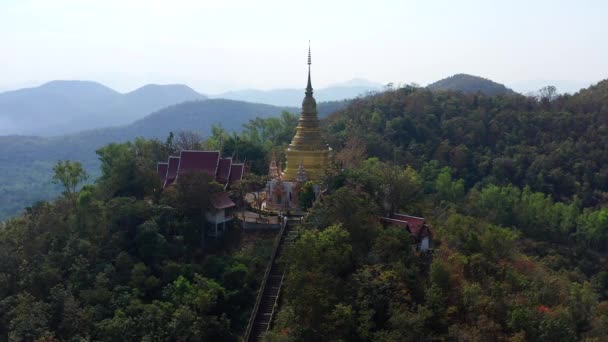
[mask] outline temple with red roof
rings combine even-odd
[[[180,152],[180,156],[170,156],[167,162],[159,162],[157,165],[157,172],[164,188],[168,187],[178,180],[180,175],[190,172],[203,172],[208,174],[213,177],[219,183],[223,185],[227,188],[231,185],[241,180],[245,171],[244,164],[240,163],[234,163],[232,158],[220,158],[220,151],[210,151],[184,150]]]
[[[170,156],[167,162],[159,162],[157,165],[157,173],[160,179],[163,189],[179,182],[179,177],[190,172],[203,172],[213,177],[219,184],[223,185],[225,190],[242,179],[245,172],[244,164],[240,163],[234,163],[232,158],[221,158],[219,151],[182,150],[179,156]],[[214,226],[214,230],[208,231],[208,235],[218,237],[223,234],[226,228],[226,224],[233,220],[233,216],[230,210],[236,206],[226,191],[214,195],[212,198],[212,207],[205,215],[208,222]]]
[[[417,251],[427,252],[432,250],[431,246],[432,230],[430,225],[426,223],[424,218],[409,215],[399,214],[395,213],[389,217],[379,217],[381,223],[386,226],[396,226],[405,228],[411,235],[414,239]]]

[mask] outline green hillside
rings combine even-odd
[[[286,341],[337,340],[360,341],[603,341],[608,327],[608,269],[607,264],[608,240],[606,164],[606,101],[608,80],[578,94],[539,100],[516,95],[494,97],[456,92],[435,92],[425,89],[403,88],[354,101],[346,110],[334,114],[328,121],[327,138],[336,151],[337,165],[326,175],[324,200],[314,204],[303,224],[298,239],[285,257],[289,268],[284,281],[282,307],[267,340]],[[433,225],[434,252],[431,257],[408,248],[413,238],[400,227],[382,227],[376,218],[392,210],[424,217]]]
[[[494,95],[513,95],[515,92],[503,85],[481,77],[464,74],[456,74],[428,85],[427,88],[436,91],[457,91],[469,94],[481,93],[487,95],[493,96]]]
[[[603,341],[608,330],[608,223],[605,139],[608,80],[572,96],[538,99],[519,96],[490,96],[414,88],[397,89],[356,100],[326,120],[327,137],[336,155],[322,182],[323,198],[313,204],[280,260],[287,266],[276,319],[265,341],[557,341]],[[40,203],[0,227],[0,340],[197,340],[238,341],[243,334],[270,251],[270,237],[247,235],[235,226],[221,243],[201,242],[202,214],[216,188],[209,178],[195,178],[159,192],[154,165],[180,148],[174,141],[139,139],[133,142],[110,144],[99,151],[103,161],[99,179],[79,192],[68,192],[51,203]],[[237,135],[215,128],[207,141],[196,141],[196,147],[222,148],[223,154],[253,161],[252,170],[263,176],[268,155],[282,151],[291,138],[298,117],[285,113],[278,118],[254,119]],[[382,226],[377,218],[395,211],[423,217],[431,224],[433,253],[420,253],[414,247],[415,237],[402,227]],[[232,193],[235,197],[261,180],[253,175]]]
[[[568,200],[576,196],[586,207],[603,203],[608,187],[608,155],[605,148],[608,143],[605,132],[607,122],[606,109],[606,97],[608,93],[608,80],[571,96],[560,96],[551,101],[515,95],[494,97],[481,94],[465,94],[461,92],[435,92],[425,89],[404,88],[355,101],[345,110],[334,114],[329,121],[329,140],[332,147],[343,148],[350,137],[357,136],[363,141],[370,154],[419,168],[432,160],[438,161],[439,165],[452,167],[457,176],[465,180],[467,187],[490,183],[511,184],[546,193],[559,200]]]

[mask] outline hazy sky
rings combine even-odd
[[[240,88],[272,88],[305,87],[307,43],[311,39],[313,56],[313,85],[319,87],[356,78],[363,78],[382,83],[416,82],[423,85],[455,73],[471,73],[509,84],[525,80],[570,80],[588,82],[608,78],[608,1],[481,0],[369,1],[304,1],[102,0],[0,0],[0,89],[36,84],[55,79],[86,79],[99,81],[120,91],[131,90],[146,83],[185,83],[202,92],[211,93]]]

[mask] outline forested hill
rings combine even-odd
[[[456,74],[428,85],[427,88],[436,91],[459,91],[465,93],[481,93],[487,95],[502,95],[515,94],[515,92],[503,85],[481,77],[465,74]]]
[[[537,100],[519,95],[491,96],[458,92],[435,92],[425,89],[403,88],[356,100],[346,109],[332,115],[329,120],[328,137],[331,145],[338,149],[346,144],[349,137],[359,137],[372,155],[419,167],[429,160],[438,160],[440,164],[452,167],[458,177],[463,178],[468,186],[488,183],[513,184],[550,194],[557,199],[571,199],[576,195],[586,206],[605,203],[608,190],[608,114],[607,109],[608,81],[604,81],[572,96],[568,95]]]
[[[337,163],[329,165],[322,181],[325,191],[322,201],[301,202],[309,212],[291,236],[281,261],[286,265],[276,317],[265,341],[567,341],[604,341],[608,331],[608,209],[605,202],[608,189],[608,115],[606,103],[608,80],[575,95],[530,98],[518,95],[492,96],[411,88],[396,89],[356,100],[324,122]],[[82,179],[78,164],[61,164],[57,171],[70,167],[75,177],[56,172],[65,193],[54,201],[35,204],[18,217],[0,225],[0,340],[91,340],[114,341],[168,340],[193,341],[237,341],[243,335],[269,255],[269,241],[258,235],[248,241],[239,237],[240,229],[229,229],[227,239],[201,248],[205,212],[218,185],[205,175],[185,175],[176,186],[160,190],[154,165],[185,147],[179,141],[139,140],[100,148],[101,172],[95,183],[77,192],[72,185]],[[278,118],[250,120],[241,133],[232,135],[215,128],[207,141],[196,141],[196,148],[222,149],[222,154],[258,162],[251,169],[265,175],[268,157],[286,149],[298,118],[287,113]],[[415,249],[418,237],[403,227],[381,226],[378,216],[397,211],[423,217],[431,226],[432,254]],[[244,193],[264,188],[265,178],[250,174],[230,192],[237,203]]]
[[[300,237],[286,253],[287,269],[281,290],[283,303],[267,340],[276,341],[346,340],[351,341],[604,341],[608,328],[608,210],[606,206],[608,160],[607,145],[608,114],[607,109],[608,80],[574,96],[549,96],[538,99],[516,95],[492,97],[458,92],[434,92],[427,89],[403,88],[361,99],[329,118],[327,136],[340,164],[326,176],[327,191],[322,202],[315,203],[304,220]],[[384,227],[375,218],[394,210],[424,217],[432,224],[434,250],[431,256],[405,248],[413,238],[403,227]]]

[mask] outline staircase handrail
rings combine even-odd
[[[272,324],[275,312],[278,307],[279,303],[279,299],[286,271],[284,270],[281,276],[281,278],[279,284],[277,295],[269,318],[269,323],[268,327],[270,330],[270,328]]]
[[[245,334],[244,341],[247,342],[249,341],[250,336],[253,326],[265,289],[266,285],[271,269],[274,264],[287,224],[287,220],[286,217],[283,217],[280,230],[275,243],[273,252],[272,252],[270,261],[267,266],[264,276],[262,280],[260,288],[258,291],[255,304],[249,319],[248,325]]]

